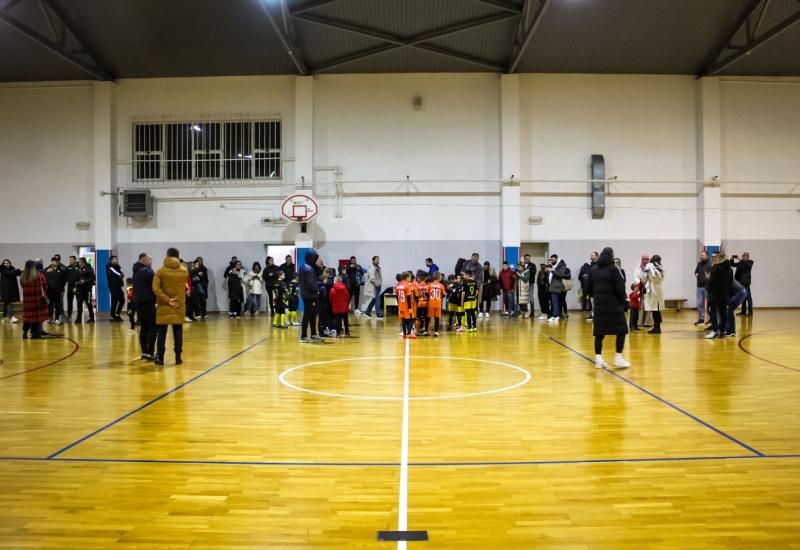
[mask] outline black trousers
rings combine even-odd
[[[274,299],[275,291],[275,287],[268,286],[265,288],[267,297],[267,305],[265,309],[268,314],[275,314],[275,304]]]
[[[76,288],[73,286],[68,286],[66,291],[67,305],[67,316],[71,318],[73,311],[73,301],[77,302],[77,297]]]
[[[625,337],[627,336],[624,334],[617,334],[616,337],[616,352],[621,354],[624,349]],[[602,350],[604,335],[595,335],[595,354],[602,354]]]
[[[540,305],[540,309],[544,315],[550,315],[551,311],[550,302],[550,293],[546,284],[537,284],[537,292],[539,300]]]
[[[163,360],[166,347],[167,328],[171,325],[162,325],[156,325],[157,339],[157,352],[159,357]],[[183,329],[183,324],[172,324],[174,343],[174,351],[177,357],[182,353]]]
[[[54,321],[60,320],[63,315],[63,290],[47,290],[48,302],[48,310],[50,319]]]
[[[302,323],[301,336],[303,338],[307,337],[309,332],[309,326],[311,331],[310,333],[312,336],[317,334],[316,318],[318,313],[318,299],[312,299],[302,298],[304,307]]]
[[[3,316],[6,318],[10,318],[13,314],[13,302],[3,302]]]
[[[568,312],[566,298],[567,300],[567,291],[560,293],[559,299],[561,312],[561,316],[566,318],[567,316],[568,318]]]
[[[639,312],[639,308],[630,308],[630,316],[629,325],[631,329],[638,329]]]
[[[352,297],[354,310],[358,310],[360,301],[360,285],[356,284],[353,289],[352,292]]]
[[[335,323],[336,327],[337,335],[349,335],[349,317],[348,313],[340,313],[335,315]]]
[[[155,351],[156,335],[156,312],[155,303],[149,302],[145,303],[136,303],[136,309],[141,325],[139,339],[141,349],[143,354],[153,355]]]
[[[77,302],[77,314],[76,319],[82,319],[83,313],[83,305],[86,305],[89,315],[90,321],[95,319],[92,301],[92,292],[91,287],[85,288],[81,288],[79,287],[76,292]]]
[[[111,288],[110,291],[111,302],[110,311],[110,315],[113,319],[119,317],[125,302],[124,294],[122,288]]]
[[[727,326],[729,301],[728,299],[723,299],[709,298],[709,314],[711,318],[711,330],[716,333],[720,334],[725,332]]]

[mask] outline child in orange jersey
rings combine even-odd
[[[416,284],[417,309],[416,316],[418,328],[417,332],[421,336],[428,336],[429,312],[429,306],[428,283],[426,279],[428,275],[425,271],[418,270]]]
[[[444,284],[441,281],[442,277],[441,273],[437,272],[432,276],[429,275],[426,280],[427,285],[428,297],[427,319],[425,325],[425,332],[428,332],[430,319],[434,319],[434,337],[439,337],[439,327],[442,315],[442,304],[446,291]]]
[[[411,282],[411,272],[406,272],[402,274],[402,278],[398,283],[396,289],[396,293],[398,305],[398,312],[402,325],[402,337],[406,339],[411,338],[417,338],[412,333],[413,321],[412,312],[413,296],[412,298],[413,289]]]

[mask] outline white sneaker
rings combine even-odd
[[[626,360],[625,360],[621,354],[616,354],[615,357],[614,362],[614,366],[620,368],[629,368],[631,367],[631,363]]]
[[[185,321],[186,323],[190,323],[193,321],[188,317],[189,316],[185,317]]]
[[[489,318],[490,317],[490,313],[488,312],[487,311],[484,315],[485,318]]]
[[[717,337],[717,334],[713,331],[711,331],[705,335],[705,339],[713,339]]]
[[[357,316],[361,315],[361,311],[359,309],[355,309],[354,312],[355,315]]]
[[[548,317],[548,322],[559,322],[560,318],[558,317],[550,317],[549,319]]]
[[[546,314],[543,314],[538,317],[539,320],[547,320],[548,318]]]
[[[595,364],[595,368],[599,369],[606,368],[608,367],[607,363],[606,363],[601,355],[596,355]]]

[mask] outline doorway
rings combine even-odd
[[[538,271],[542,263],[547,263],[547,259],[549,248],[549,243],[536,242],[521,243],[520,251],[521,257],[528,253],[531,257],[531,261],[536,265]]]

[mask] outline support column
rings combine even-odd
[[[722,167],[721,150],[721,124],[719,79],[715,77],[703,77],[697,81],[697,180],[704,182],[699,190],[697,202],[697,216],[698,240],[709,252],[718,251],[722,241],[721,189],[716,180],[721,178]]]
[[[501,237],[503,250],[502,259],[515,267],[519,259],[521,239],[521,210],[519,181],[521,168],[520,141],[520,84],[518,75],[500,75],[501,107],[501,177],[503,181],[501,193]]]
[[[295,127],[294,141],[295,149],[294,154],[295,158],[294,167],[295,182],[299,184],[304,181],[306,187],[312,188],[314,181],[314,135],[313,131],[314,117],[314,76],[297,76],[295,82]]]
[[[113,159],[115,138],[114,133],[114,85],[111,81],[94,82],[93,99],[93,120],[94,124],[93,141],[93,175],[94,225],[95,267],[97,279],[96,294],[98,312],[108,312],[110,308],[110,294],[105,272],[105,268],[116,244],[117,201],[116,196],[117,191],[114,170]]]

